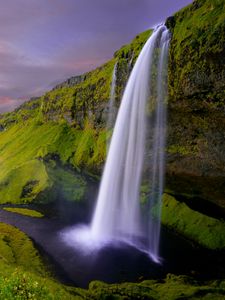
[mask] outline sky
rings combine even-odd
[[[129,42],[139,33],[153,27],[162,22],[176,11],[192,2],[192,0],[67,0],[0,0],[0,113],[12,110],[30,97],[39,96],[59,83],[72,76],[81,74],[100,65],[112,57],[113,53],[123,45]]]

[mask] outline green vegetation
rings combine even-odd
[[[17,229],[12,226],[4,224],[5,223],[0,223],[0,275],[8,274],[8,268],[10,274],[11,266],[16,266],[26,269],[24,270],[35,272],[43,275],[47,273],[37,251],[34,248],[32,243],[28,237],[23,233]]]
[[[0,300],[11,300],[16,299],[21,300],[26,299],[61,300],[78,299],[82,300],[93,299],[119,299],[123,300],[128,299],[137,299],[170,300],[181,299],[181,297],[187,297],[184,299],[198,299],[199,294],[204,299],[223,299],[225,292],[225,281],[197,282],[186,276],[175,276],[169,273],[165,280],[147,280],[140,283],[107,284],[102,282],[95,281],[90,283],[88,290],[77,288],[64,286],[56,282],[47,271],[37,251],[34,247],[30,239],[23,233],[14,227],[6,224],[0,223]]]
[[[38,201],[45,200],[44,202],[49,202],[49,199],[54,202],[58,197],[67,201],[80,201],[84,199],[85,193],[87,189],[87,184],[85,180],[81,175],[77,174],[76,175],[71,171],[67,169],[66,170],[56,165],[54,165],[54,161],[50,161],[50,163],[46,164],[49,177],[53,184],[53,185],[44,191],[44,195],[38,196]]]
[[[109,134],[105,129],[106,114],[105,109],[109,98],[111,79],[114,65],[117,61],[116,102],[118,106],[131,69],[140,51],[152,31],[146,31],[138,36],[128,45],[124,46],[114,54],[113,59],[91,72],[70,79],[38,98],[32,99],[13,112],[0,115],[0,203],[22,203],[55,201],[59,197],[68,201],[80,201],[86,196],[87,183],[80,170],[99,175],[105,159],[106,151],[106,141]],[[223,0],[197,0],[167,21],[172,33],[169,64],[169,115],[168,162],[167,169],[169,176],[184,174],[184,186],[180,182],[173,185],[172,192],[177,188],[188,195],[201,191],[204,197],[211,198],[219,205],[224,206],[223,179],[221,186],[214,180],[213,189],[221,190],[221,194],[204,192],[205,187],[201,184],[197,185],[195,177],[224,178],[225,169],[224,152],[225,143],[224,92],[225,19],[225,4]],[[110,285],[100,282],[92,282],[87,290],[61,286],[50,277],[31,241],[27,236],[12,226],[0,223],[0,299],[150,299],[225,299],[225,281],[197,282],[185,276],[168,275],[165,280],[157,281],[149,280],[139,283],[127,283]],[[204,215],[189,208],[186,204],[178,202],[174,197],[164,194],[162,210],[162,223],[208,249],[225,249],[225,222]],[[38,212],[20,208],[5,208],[6,210],[31,216],[42,217]],[[149,185],[143,185],[141,191],[141,201],[145,203],[149,193]],[[187,191],[184,187],[186,183],[193,175],[193,188],[189,181]]]
[[[173,35],[171,43],[170,57],[169,80],[170,100],[174,102],[180,99],[189,98],[189,102],[195,100],[195,102],[201,99],[204,103],[201,104],[215,107],[219,107],[223,106],[224,92],[224,64],[220,63],[224,56],[225,42],[225,4],[223,0],[197,0],[192,4],[177,13],[176,13],[172,22],[167,22]]]
[[[32,119],[36,118],[39,114],[41,103],[40,98],[33,98],[23,104],[18,108],[12,112],[1,114],[0,115],[0,128],[5,128],[11,126],[15,123],[16,123],[20,122],[22,126],[28,119]]]
[[[13,273],[6,277],[0,277],[0,299],[8,300],[18,299],[16,300],[31,299],[62,299],[61,296],[67,296],[67,299],[72,299],[72,297],[68,297],[69,295],[64,292],[59,286],[56,288],[49,288],[46,284],[50,283],[33,274],[26,272],[22,272],[16,268]]]
[[[225,82],[224,78],[225,72],[225,66],[224,62],[225,52],[225,2],[221,0],[195,0],[192,4],[179,11],[172,17],[168,18],[167,23],[172,35],[169,53],[169,85],[168,142],[167,187],[178,194],[183,188],[182,192],[190,195],[194,193],[224,208],[224,189],[221,183],[225,173],[225,158],[224,154],[225,144],[225,123],[224,114]],[[175,175],[180,184],[173,184]],[[213,188],[210,189],[209,181],[213,182]]]
[[[19,123],[11,127],[7,130],[0,133],[0,150],[1,154],[0,185],[0,203],[28,203],[34,200],[38,196],[43,196],[43,191],[54,190],[55,187],[61,188],[61,192],[66,200],[80,200],[85,191],[85,183],[81,176],[74,173],[66,168],[66,164],[70,163],[74,168],[78,169],[84,165],[96,168],[104,161],[105,155],[105,130],[102,130],[97,133],[93,128],[87,128],[83,131],[69,127],[67,124],[59,124],[51,122],[46,123],[40,126],[31,122],[26,123],[22,128]],[[58,159],[62,165],[57,165]]]
[[[163,199],[162,212],[162,223],[177,232],[191,240],[196,242],[204,247],[211,249],[225,249],[225,225],[224,221],[215,219],[207,216],[191,209],[184,203],[177,201],[174,197],[164,193]]]
[[[188,147],[177,145],[172,145],[167,149],[168,153],[172,154],[176,154],[187,155],[192,153],[194,152],[189,150],[191,149],[188,149]]]
[[[134,300],[138,299],[159,300],[194,299],[203,299],[207,300],[218,299],[224,299],[225,291],[225,281],[204,282],[200,283],[187,276],[177,276],[170,274],[168,274],[166,279],[158,281],[156,280],[147,280],[140,283],[129,283],[115,284],[109,285],[99,281],[92,282],[89,286],[90,299],[119,299],[123,300],[128,299]]]
[[[116,86],[117,101],[119,102],[128,77],[130,71],[129,66],[133,64],[138,56],[144,44],[152,32],[149,30],[140,34],[129,44],[123,47],[114,54],[114,58],[100,67],[94,70],[77,77],[72,77],[49,92],[38,98],[32,99],[13,112],[0,115],[0,127],[7,128],[19,122],[22,127],[29,120],[34,120],[39,125],[51,121],[58,123],[65,122],[72,127],[84,129],[87,120],[96,129],[105,126],[105,106],[109,99],[112,74],[115,63],[118,62],[117,75],[117,88]]]
[[[31,209],[15,207],[3,207],[4,210],[11,212],[16,213],[27,216],[39,218],[41,218],[45,216],[41,213],[35,210]]]
[[[69,80],[39,98],[33,99],[23,105],[18,109],[11,113],[0,115],[0,137],[0,203],[29,203],[33,201],[53,201],[59,196],[66,200],[79,201],[84,197],[86,189],[86,183],[83,177],[76,173],[82,170],[98,175],[102,168],[106,153],[106,139],[109,134],[105,129],[105,106],[109,99],[111,80],[114,64],[118,60],[118,71],[117,98],[119,99],[124,88],[129,71],[128,67],[131,61],[135,61],[144,43],[150,34],[149,30],[135,38],[130,45],[125,46],[117,52],[112,60],[100,67],[79,77],[79,76]]]
[[[78,297],[79,293],[79,289],[73,291],[73,296],[70,292],[70,288],[65,287],[56,282],[50,275],[43,263],[38,253],[30,239],[23,233],[14,227],[0,222],[0,300],[29,299],[60,299],[83,299]]]

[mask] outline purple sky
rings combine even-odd
[[[127,43],[137,34],[161,22],[166,18],[181,8],[192,2],[191,0],[72,0],[0,0],[0,112],[11,110],[28,98],[40,95],[45,91],[51,88],[57,83],[71,76],[90,70],[108,60],[118,48]]]

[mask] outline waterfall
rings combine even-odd
[[[170,37],[169,31],[165,29],[162,33],[159,44],[159,48],[161,49],[160,54],[156,63],[157,69],[156,97],[156,103],[155,110],[152,114],[151,118],[153,119],[153,141],[151,146],[152,150],[152,156],[150,162],[150,180],[151,192],[148,205],[149,207],[148,230],[148,248],[153,259],[158,260],[159,254],[159,248],[161,208],[161,198],[163,193],[165,166],[165,151],[167,119],[166,111],[167,89],[167,76],[168,56],[168,52]],[[156,208],[153,216],[151,209]]]
[[[127,242],[141,247],[145,247],[154,260],[158,261],[158,246],[160,230],[160,225],[159,214],[153,217],[152,213],[149,214],[149,227],[147,231],[141,214],[140,199],[140,188],[142,177],[144,158],[146,150],[147,111],[148,103],[154,96],[152,85],[152,79],[155,75],[154,68],[157,68],[156,88],[157,92],[155,103],[150,103],[154,120],[153,129],[152,157],[151,162],[151,193],[149,209],[151,211],[153,205],[160,205],[161,198],[163,187],[164,165],[165,128],[166,110],[165,99],[166,93],[165,72],[169,41],[169,32],[165,26],[161,25],[155,29],[151,36],[143,48],[138,58],[128,81],[121,103],[116,122],[101,182],[97,203],[91,225],[91,233],[95,240],[118,240]],[[142,246],[142,241],[148,241],[146,245]]]
[[[160,223],[161,197],[163,192],[165,158],[167,83],[167,60],[170,35],[165,25],[160,25],[155,29],[143,48],[134,66],[125,89],[117,117],[103,173],[96,205],[90,227],[82,225],[66,232],[63,236],[64,240],[78,245],[83,252],[100,248],[107,242],[124,242],[132,245],[146,253],[156,262],[160,262],[159,251]],[[140,203],[141,185],[147,180],[149,188],[149,199],[144,203]],[[115,64],[111,93],[110,106],[113,107],[117,67]]]
[[[107,109],[107,122],[106,126],[109,130],[113,128],[115,123],[116,115],[117,110],[115,106],[116,86],[117,74],[117,61],[114,66],[112,77],[110,95],[110,97]]]

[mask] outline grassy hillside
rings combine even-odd
[[[29,202],[33,200],[44,190],[51,189],[54,184],[58,184],[60,179],[64,181],[65,197],[71,200],[79,200],[78,196],[73,189],[77,186],[80,191],[82,198],[82,188],[85,189],[85,184],[80,176],[69,171],[65,171],[62,167],[57,166],[52,157],[60,157],[62,164],[70,160],[73,161],[74,166],[80,166],[83,161],[82,155],[78,156],[79,152],[72,154],[73,149],[77,146],[79,151],[80,142],[86,137],[88,142],[93,139],[91,130],[81,131],[73,130],[65,124],[50,123],[46,123],[40,126],[32,122],[28,122],[27,124],[21,127],[19,123],[11,127],[7,130],[1,133],[0,145],[1,153],[0,188],[0,203],[12,202],[15,203]],[[82,143],[81,146],[85,147],[86,145]]]
[[[117,91],[117,102],[120,97],[124,88],[130,69],[146,40],[150,34],[150,30],[136,37],[131,44],[125,46],[116,52],[112,60],[95,70],[78,77],[72,78],[61,84],[41,97],[27,102],[14,112],[5,114],[0,116],[0,123],[2,130],[0,134],[0,203],[26,203],[34,200],[43,201],[54,201],[54,197],[57,197],[56,192],[59,188],[62,195],[66,200],[78,201],[84,196],[86,185],[84,178],[72,170],[84,170],[99,174],[105,159],[107,133],[105,129],[105,122],[106,106],[109,99],[111,80],[114,64],[118,62]]]
[[[96,69],[80,76],[73,77],[58,85],[52,90],[40,97],[31,100],[25,103],[13,112],[0,115],[0,124],[2,128],[7,128],[16,123],[24,124],[31,119],[35,119],[39,125],[50,120],[57,122],[65,121],[73,127],[78,127],[83,129],[87,120],[94,125],[95,128],[104,127],[105,123],[105,107],[109,99],[110,93],[110,88],[113,70],[115,64],[117,61],[117,65],[116,99],[119,102],[130,72],[144,44],[152,32],[149,30],[138,35],[130,44],[124,46],[114,54],[114,57],[108,62]]]
[[[18,299],[18,300],[29,299],[78,299],[72,295],[61,285],[53,279],[45,267],[38,253],[30,239],[23,233],[14,227],[6,224],[0,223],[0,299],[3,300]]]
[[[216,250],[221,249],[219,250],[225,249],[225,224],[224,220],[213,218],[192,209],[186,204],[177,200],[172,196],[164,193],[163,199],[162,212],[161,221],[162,219],[162,224],[168,227],[184,236],[189,239],[194,241],[200,245],[206,248]]]

